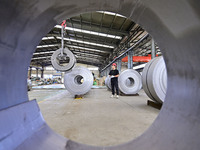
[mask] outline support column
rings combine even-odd
[[[38,79],[38,68],[36,68],[36,76]]]
[[[30,78],[31,78],[32,72],[32,67],[28,67],[30,68],[29,73]]]
[[[43,78],[44,72],[44,67],[42,65],[41,74],[41,78]]]
[[[128,52],[128,69],[132,69],[133,67],[133,51],[132,50]]]
[[[121,59],[118,59],[117,62],[117,68],[120,74],[121,70],[121,61],[122,63]]]
[[[111,69],[110,68],[109,66],[107,69],[107,76],[108,76]]]
[[[156,53],[155,42],[153,38],[151,41],[151,59],[155,58],[156,57]]]

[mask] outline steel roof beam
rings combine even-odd
[[[120,31],[115,29],[111,29],[108,27],[103,27],[102,25],[102,29],[107,30],[113,33],[116,33],[118,35],[125,35],[126,36],[130,34],[126,31]],[[98,27],[102,24],[91,23],[87,21],[83,21],[82,19],[82,26],[90,26],[100,28]],[[72,24],[76,24],[80,25],[80,21],[81,20],[72,18],[71,21],[72,22],[74,23]],[[108,31],[104,32],[105,33]]]

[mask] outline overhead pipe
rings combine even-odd
[[[149,56],[135,56],[131,57],[133,58],[133,62],[149,62],[151,59],[151,54],[147,55]],[[123,62],[128,62],[128,56],[127,56],[123,58],[122,61]],[[156,56],[158,56],[157,54]]]

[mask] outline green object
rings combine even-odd
[[[98,82],[94,81],[93,85],[97,85],[97,83]]]

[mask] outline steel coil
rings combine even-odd
[[[64,72],[71,70],[74,66],[76,62],[76,59],[74,55],[68,48],[64,48],[63,51],[64,49],[64,55],[68,57],[69,59],[69,63],[66,64],[68,65],[60,65],[58,61],[58,57],[61,57],[61,47],[60,49],[56,50],[51,57],[51,61],[52,65],[56,70]]]
[[[141,88],[142,88],[142,84],[141,75],[136,71],[132,69],[128,69],[124,71],[119,75],[118,83],[119,81],[119,87],[120,91],[124,93],[125,94],[134,94],[138,93]]]
[[[87,93],[91,88],[93,84],[93,76],[91,72],[91,71],[86,68],[82,67],[77,67],[73,68],[71,72],[67,72],[64,77],[64,83],[65,87],[71,94],[76,95],[82,95]]]
[[[108,75],[105,80],[105,84],[109,90],[110,88],[111,90],[111,79],[109,75]]]
[[[142,82],[145,93],[153,100],[159,103],[163,103],[164,102],[167,88],[167,75],[165,63],[163,57],[157,57],[150,61],[145,67],[142,74]]]

